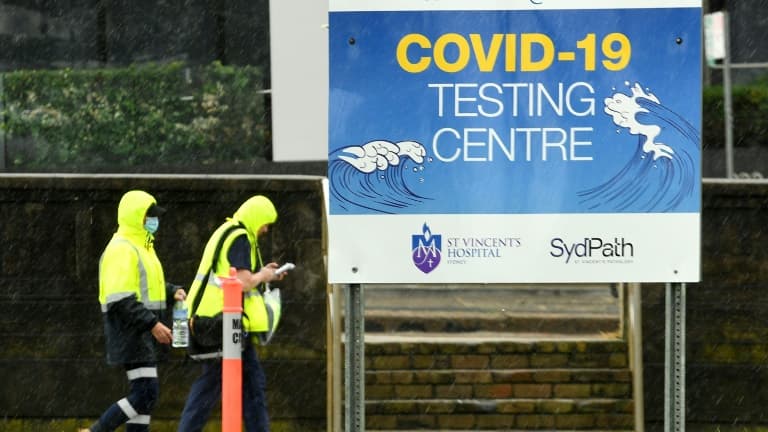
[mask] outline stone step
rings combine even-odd
[[[634,429],[634,409],[631,372],[628,367],[627,343],[615,334],[597,335],[511,332],[441,333],[408,332],[404,333],[365,333],[365,388],[366,430],[403,432],[411,430],[457,431],[476,430],[525,430],[628,431]]]
[[[481,331],[519,333],[554,333],[593,334],[617,332],[620,326],[620,321],[618,315],[581,314],[577,315],[548,313],[526,314],[507,312],[481,313],[462,311],[420,311],[419,313],[407,314],[401,311],[387,311],[377,310],[365,312],[365,329],[366,333],[419,332],[468,333]]]
[[[630,430],[634,429],[634,417],[632,413],[632,405],[627,403],[627,412],[560,412],[556,413],[544,412],[487,412],[483,413],[469,412],[448,413],[434,412],[415,414],[402,413],[390,414],[380,414],[366,413],[366,430],[401,430],[418,429],[443,430],[507,430],[511,429],[528,430],[602,430],[609,429]],[[374,408],[366,403],[366,410]],[[516,405],[509,405],[510,409],[517,409]]]
[[[633,412],[633,403],[631,399],[621,398],[526,398],[504,399],[467,399],[441,398],[436,399],[402,400],[366,400],[366,415],[395,414],[423,415],[436,414],[580,414],[611,413],[628,414]]]
[[[366,285],[364,289],[365,313],[365,329],[367,333],[410,332],[442,332],[451,333],[487,331],[492,332],[527,333],[596,334],[603,332],[615,332],[619,330],[620,320],[618,292],[614,286],[605,284],[539,285]]]
[[[569,397],[574,398],[632,398],[631,373],[626,369],[545,369],[483,370],[462,369],[464,370],[370,371],[366,372],[366,400],[372,400],[449,398],[456,399],[495,399],[536,397],[559,398]]]
[[[380,370],[415,370],[424,369],[435,370],[478,369],[515,369],[590,368],[607,369],[628,368],[627,346],[625,341],[614,339],[601,339],[582,340],[577,338],[570,340],[518,339],[503,339],[464,337],[448,337],[428,339],[423,335],[415,335],[413,340],[394,337],[375,337],[366,335],[365,360],[365,369],[369,371]]]
[[[478,312],[501,311],[513,313],[613,314],[618,314],[618,293],[615,287],[609,284],[579,284],[557,285],[540,284],[532,285],[416,285],[401,284],[397,285],[366,285],[364,289],[365,311],[378,310],[411,311],[471,311]]]

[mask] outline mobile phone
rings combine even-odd
[[[295,268],[295,264],[289,262],[284,264],[275,271],[275,275],[279,275],[287,271],[292,270]]]

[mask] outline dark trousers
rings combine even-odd
[[[122,424],[126,424],[126,432],[148,432],[152,411],[157,401],[159,394],[159,386],[156,363],[142,363],[140,364],[126,364],[125,368],[130,384],[129,395],[111,405],[101,416],[97,422],[90,427],[91,432],[112,432]]]
[[[185,404],[177,432],[201,432],[212,411],[221,400],[222,382],[222,364],[221,359],[204,361],[202,368],[202,373],[193,384]],[[244,424],[246,432],[269,432],[269,421],[265,397],[266,379],[254,348],[246,342],[242,357],[242,369],[243,373],[242,382],[242,407]]]

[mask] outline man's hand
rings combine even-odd
[[[177,300],[182,301],[186,299],[186,293],[184,289],[183,288],[179,288],[174,294],[174,299]]]
[[[284,279],[286,272],[283,272],[279,274],[276,274],[276,270],[280,267],[276,262],[270,262],[263,267],[260,271],[263,275],[262,282],[267,283]]]
[[[166,326],[160,322],[157,322],[151,330],[151,333],[159,343],[164,344],[170,344],[172,340],[172,333],[170,329]]]
[[[282,280],[285,276],[285,271],[279,275],[274,274],[279,266],[274,262],[270,262],[262,267],[258,272],[253,273],[246,269],[237,269],[237,277],[242,283],[244,292],[248,292],[250,291],[260,284],[267,283],[277,280]]]

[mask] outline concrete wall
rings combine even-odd
[[[324,219],[320,177],[265,177],[243,176],[232,178],[205,176],[10,176],[0,176],[0,329],[0,423],[0,430],[55,430],[45,419],[81,418],[84,426],[127,391],[124,371],[105,365],[103,329],[98,299],[97,267],[101,252],[116,228],[116,206],[124,191],[136,188],[151,192],[169,212],[163,217],[155,245],[169,281],[187,286],[194,277],[204,245],[210,233],[246,199],[255,194],[265,194],[274,201],[280,217],[261,244],[264,260],[291,261],[299,266],[281,285],[284,305],[281,326],[271,345],[259,350],[268,379],[268,401],[276,430],[304,431],[325,430],[326,372],[326,274],[324,262]],[[183,350],[172,350],[169,361],[160,366],[161,396],[153,421],[159,426],[152,430],[173,430],[199,365],[185,359]],[[31,418],[44,420],[42,424],[22,422]]]

